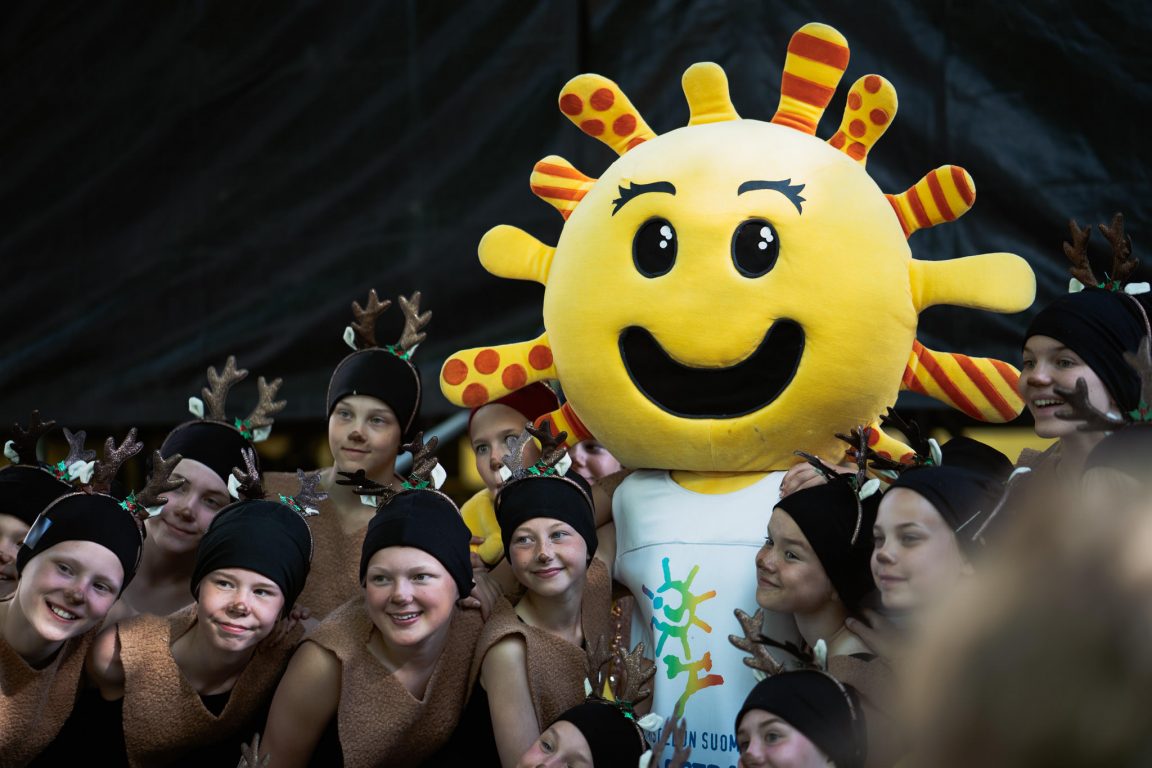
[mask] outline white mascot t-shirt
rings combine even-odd
[[[629,589],[636,601],[631,644],[644,640],[647,653],[656,660],[652,712],[667,718],[680,711],[686,719],[692,766],[735,767],[738,760],[734,718],[757,679],[743,661],[745,654],[730,644],[728,634],[743,634],[733,610],[739,607],[750,614],[757,610],[755,555],[762,545],[784,472],[774,472],[745,489],[718,495],[696,493],[678,486],[667,471],[641,470],[627,477],[612,496],[618,546],[613,577]]]

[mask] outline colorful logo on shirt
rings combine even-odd
[[[688,699],[698,691],[708,687],[723,684],[724,678],[717,674],[704,674],[712,669],[711,655],[707,651],[701,659],[694,660],[688,634],[690,628],[696,626],[710,634],[713,628],[697,615],[697,607],[702,603],[715,597],[717,593],[713,590],[697,595],[692,592],[692,583],[700,569],[700,565],[693,565],[686,579],[672,579],[669,557],[662,560],[664,582],[654,592],[645,585],[642,586],[643,593],[652,603],[652,627],[658,635],[655,652],[657,658],[663,653],[665,644],[670,637],[679,640],[682,657],[672,651],[662,657],[668,679],[672,680],[683,674],[686,678],[684,691],[677,701],[674,716],[682,716]]]

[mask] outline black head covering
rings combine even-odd
[[[362,395],[374,397],[386,403],[394,412],[403,431],[402,435],[405,440],[410,438],[420,408],[422,387],[418,370],[410,361],[387,349],[373,347],[354,352],[343,359],[337,366],[330,379],[327,396],[327,413],[329,417],[339,400],[349,396]]]
[[[495,501],[495,510],[502,537],[506,557],[508,557],[512,534],[517,527],[530,519],[539,518],[557,519],[571,526],[586,542],[589,561],[596,552],[597,540],[591,489],[586,480],[577,473],[572,472],[567,475],[530,475],[510,481],[500,489]]]
[[[1138,375],[1124,359],[1124,351],[1136,353],[1141,338],[1147,334],[1145,316],[1140,310],[1148,311],[1148,299],[1098,288],[1087,288],[1079,292],[1065,295],[1055,300],[1034,317],[1024,339],[1039,335],[1054,338],[1077,354],[1102,381],[1119,407],[1126,412],[1138,407],[1140,389]]]
[[[578,728],[589,744],[593,763],[598,768],[613,768],[617,766],[632,768],[647,749],[647,744],[638,726],[612,703],[603,701],[589,701],[565,711],[555,721],[568,721]]]
[[[873,546],[872,531],[880,496],[877,492],[861,501],[862,513],[858,520],[857,497],[846,481],[835,480],[827,483],[797,491],[779,500],[775,505],[789,514],[804,534],[840,598],[853,611],[866,595],[875,589],[870,563]],[[855,545],[850,542],[859,525]]]
[[[736,729],[747,712],[754,710],[760,710],[777,716],[802,733],[840,768],[864,768],[866,753],[866,732],[860,717],[861,711],[859,699],[854,689],[843,685],[825,673],[813,670],[799,670],[774,675],[759,682],[748,695],[736,718]]]
[[[30,526],[41,512],[54,500],[73,491],[72,486],[54,476],[51,472],[34,465],[12,465],[0,470],[0,514],[12,515]]]
[[[121,506],[121,502],[106,494],[84,492],[65,495],[52,502],[38,517],[31,527],[17,555],[17,572],[22,573],[29,560],[55,545],[67,541],[90,541],[105,547],[115,554],[123,568],[124,576],[121,593],[126,588],[134,576],[139,563],[143,542],[143,532],[134,515]]]
[[[460,598],[467,597],[474,587],[469,549],[471,534],[457,507],[447,496],[435,490],[422,489],[402,491],[384,504],[369,523],[363,544],[359,572],[360,582],[364,583],[367,566],[373,555],[381,549],[394,546],[402,546],[418,548],[433,556],[444,566],[458,587]]]
[[[952,530],[957,533],[963,527],[974,532],[980,527],[977,517],[990,514],[1003,494],[1004,484],[1013,471],[1013,464],[1006,456],[988,445],[967,437],[956,437],[941,447],[942,466],[926,466],[904,471],[890,488],[905,488],[915,492],[931,503]],[[966,549],[975,543],[969,536],[959,536],[958,541]]]
[[[159,450],[164,459],[179,453],[183,459],[191,459],[206,465],[227,484],[234,467],[244,467],[243,449],[252,449],[259,469],[258,459],[252,443],[235,428],[223,422],[200,420],[183,423],[171,431]]]
[[[245,500],[228,506],[215,517],[200,542],[190,584],[193,597],[198,599],[201,580],[210,572],[226,568],[240,568],[259,573],[277,584],[284,596],[284,614],[291,610],[304,587],[309,571],[313,545],[309,526],[299,513],[282,503],[264,500]]]

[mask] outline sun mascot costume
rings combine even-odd
[[[693,761],[724,766],[737,762],[731,723],[754,679],[726,637],[739,631],[732,609],[755,610],[755,560],[783,475],[800,449],[829,458],[844,455],[834,433],[871,423],[876,450],[900,457],[907,449],[879,429],[878,418],[904,389],[928,395],[981,420],[1007,421],[1023,409],[1015,390],[1018,371],[1004,362],[927,349],[915,339],[919,311],[945,303],[1000,312],[1022,311],[1034,300],[1035,275],[1019,256],[996,252],[943,261],[914,260],[906,241],[915,231],[953,220],[972,206],[976,191],[969,173],[953,165],[938,167],[902,193],[885,194],[865,170],[869,152],[896,116],[894,86],[879,75],[866,75],[852,84],[840,128],[827,142],[814,136],[818,122],[849,62],[848,42],[836,29],[814,22],[796,32],[789,43],[779,105],[770,122],[740,117],[730,101],[725,72],[716,63],[693,64],[682,77],[691,116],[687,126],[656,136],[617,84],[599,75],[579,75],[562,88],[558,108],[585,133],[607,144],[621,156],[598,178],[589,177],[558,156],[545,157],[533,169],[530,188],[564,217],[565,225],[555,248],[510,225],[493,227],[478,246],[482,265],[496,276],[542,282],[545,333],[532,341],[460,351],[446,360],[440,379],[446,397],[460,406],[476,407],[538,380],[559,380],[567,402],[547,419],[573,443],[593,435],[634,472],[612,497],[617,546],[614,576],[632,592],[658,666],[653,712],[685,712],[694,741]]]

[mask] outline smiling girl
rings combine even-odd
[[[562,473],[557,467],[566,452],[546,429],[527,431],[507,443],[503,460],[507,476],[496,497],[496,514],[508,563],[524,591],[514,607],[503,599],[498,602],[478,644],[472,672],[476,684],[461,729],[469,737],[458,736],[484,764],[513,766],[549,722],[584,699],[585,646],[608,636],[611,618],[611,581],[606,564],[595,558],[597,543],[591,488],[576,472]],[[531,467],[525,467],[523,450],[532,435],[541,440],[544,455]]]
[[[286,503],[259,500],[259,485],[243,487],[244,500],[222,509],[201,539],[190,581],[190,593],[196,603],[167,617],[140,616],[104,630],[91,647],[86,665],[89,680],[105,704],[90,696],[69,725],[84,719],[89,725],[85,737],[74,739],[86,749],[99,748],[104,759],[134,766],[185,764],[229,764],[237,759],[239,744],[260,728],[277,683],[303,631],[297,626],[286,632],[282,624],[307,578],[312,538],[298,509],[312,501],[302,494]]]
[[[420,331],[429,322],[432,313],[419,311],[420,293],[398,299],[406,321],[402,336],[395,345],[378,346],[375,328],[377,318],[390,307],[391,301],[380,301],[372,290],[366,308],[353,301],[354,322],[346,330],[344,339],[354,350],[337,365],[329,381],[327,393],[328,439],[333,465],[320,470],[320,488],[329,495],[319,508],[321,514],[308,520],[315,540],[316,552],[309,581],[299,603],[319,619],[361,592],[357,564],[366,529],[376,512],[376,506],[365,504],[351,486],[339,484],[340,474],[363,471],[366,479],[381,486],[399,488],[404,480],[396,475],[396,462],[402,443],[413,437],[422,397],[421,375],[409,358],[426,335]],[[268,473],[264,480],[270,494],[291,493],[297,481],[293,473]]]
[[[383,499],[379,511],[366,528],[359,564],[361,595],[330,614],[297,650],[275,694],[260,750],[279,768],[308,765],[387,766],[419,765],[448,740],[464,707],[468,689],[468,668],[482,624],[479,612],[458,608],[458,602],[473,586],[469,549],[470,535],[453,501],[429,487],[405,488],[398,493],[377,486],[370,491]],[[422,449],[415,460],[417,471],[430,470],[426,452]],[[418,485],[428,486],[428,475],[414,473]]]
[[[7,597],[15,590],[17,578],[16,562],[21,543],[35,519],[51,502],[72,490],[67,481],[56,474],[71,477],[67,470],[77,450],[72,433],[64,431],[73,450],[63,463],[63,469],[40,464],[37,459],[37,444],[40,438],[55,426],[55,421],[41,422],[38,411],[34,411],[27,429],[16,425],[16,437],[5,446],[5,453],[14,463],[0,471],[0,599]],[[82,450],[83,432],[79,436],[79,449]]]
[[[171,478],[180,484],[167,494],[168,501],[160,512],[146,522],[147,537],[137,578],[126,590],[108,617],[108,625],[139,614],[164,616],[189,605],[188,582],[193,570],[201,538],[219,512],[233,501],[228,485],[233,467],[244,467],[244,453],[252,450],[257,435],[264,437],[272,424],[272,417],[286,405],[283,401],[272,401],[280,385],[279,378],[269,385],[262,376],[258,380],[259,404],[246,419],[230,419],[223,408],[230,389],[249,375],[246,370],[237,369],[235,357],[229,357],[221,374],[213,366],[208,369],[209,388],[204,389],[206,403],[195,398],[197,419],[177,426],[166,436],[159,453],[165,460],[178,454],[182,457],[172,470]]]
[[[1043,453],[1027,450],[1021,454],[1017,465],[1031,467],[1035,475],[1027,483],[1029,487],[1051,487],[1056,494],[1073,490],[1089,451],[1105,436],[1102,432],[1079,430],[1080,422],[1058,418],[1057,413],[1068,411],[1068,402],[1057,390],[1071,392],[1082,378],[1088,403],[1103,412],[1129,412],[1139,406],[1139,381],[1134,370],[1125,362],[1124,352],[1136,353],[1140,339],[1150,333],[1146,292],[1138,296],[1127,293],[1124,284],[1138,263],[1131,257],[1131,240],[1124,234],[1123,217],[1117,213],[1111,225],[1098,227],[1113,248],[1113,266],[1105,281],[1096,280],[1088,260],[1087,247],[1090,231],[1070,222],[1072,242],[1063,246],[1073,266],[1072,274],[1085,289],[1062,296],[1044,308],[1032,321],[1025,336],[1018,390],[1035,422],[1036,435],[1057,441]]]
[[[812,649],[820,639],[826,643],[828,657],[868,652],[867,648],[845,628],[845,619],[859,612],[863,599],[875,589],[869,565],[872,547],[871,534],[878,500],[875,494],[861,501],[847,482],[835,481],[797,491],[779,500],[771,516],[765,541],[755,558],[757,577],[756,601],[763,609],[792,615],[805,644]]]
[[[740,753],[739,768],[864,768],[866,739],[862,722],[860,702],[854,690],[821,671],[801,670],[774,675],[758,683],[748,695],[736,719],[736,735]]]
[[[882,498],[873,531],[874,547],[871,561],[872,573],[886,610],[915,614],[944,599],[958,581],[972,573],[972,558],[981,545],[977,536],[984,521],[999,501],[1012,466],[1008,458],[989,446],[969,438],[959,437],[948,441],[940,450],[940,464],[909,469],[901,473]]]
[[[140,557],[144,533],[134,510],[156,501],[164,480],[157,473],[149,487],[135,499],[140,506],[106,494],[121,463],[141,449],[133,430],[118,449],[109,437],[105,454],[84,492],[64,495],[47,506],[32,525],[20,548],[16,562],[19,581],[13,594],[0,604],[0,766],[22,766],[43,750],[56,736],[75,704],[85,655],[100,625],[125,586],[133,579]]]

